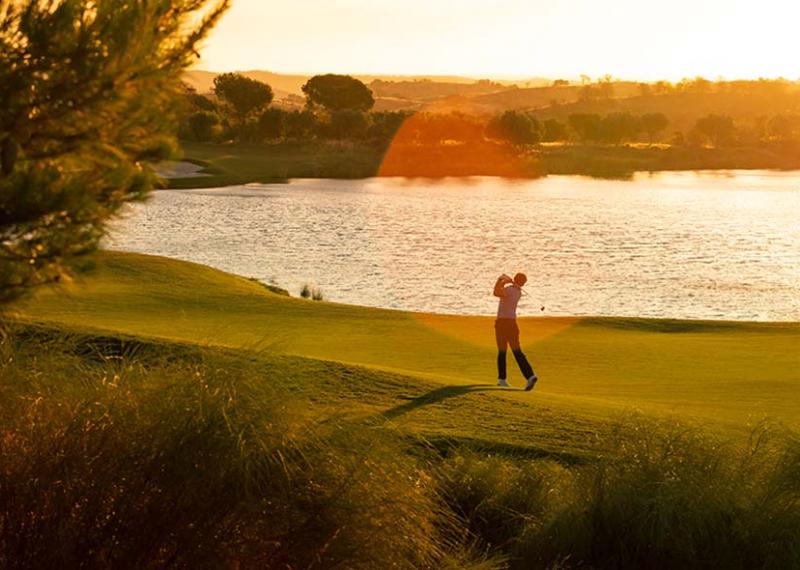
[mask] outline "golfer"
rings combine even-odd
[[[498,386],[508,387],[506,365],[506,359],[507,347],[510,346],[520,370],[527,381],[525,390],[529,391],[533,389],[538,379],[524,354],[520,349],[519,330],[516,320],[516,311],[519,300],[522,294],[522,288],[528,280],[524,273],[517,273],[513,279],[504,274],[499,277],[495,283],[493,295],[499,298],[497,317],[495,324],[496,341],[498,349],[497,363],[498,373]]]

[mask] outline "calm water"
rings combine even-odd
[[[632,181],[604,181],[575,177],[554,177],[530,181],[510,181],[492,178],[457,179],[434,182],[402,179],[332,180],[298,180],[286,185],[252,185],[222,189],[157,192],[149,203],[131,207],[125,219],[116,223],[107,247],[168,256],[193,261],[280,285],[296,296],[304,282],[321,288],[327,300],[374,306],[458,314],[492,314],[496,305],[490,291],[498,273],[525,271],[530,279],[520,307],[522,314],[567,315],[612,315],[755,320],[800,320],[800,173],[738,172],[734,173],[671,173],[639,176]]]

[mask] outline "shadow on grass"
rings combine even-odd
[[[478,384],[472,385],[447,386],[435,389],[420,396],[412,398],[406,403],[398,405],[383,412],[382,415],[385,419],[391,419],[403,415],[420,407],[441,402],[448,399],[472,393],[501,390],[509,390],[505,388],[496,387]]]

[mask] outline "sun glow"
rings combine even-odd
[[[734,78],[783,77],[794,79],[800,76],[797,54],[800,50],[800,37],[794,28],[800,16],[800,3],[783,0],[676,0],[656,3],[637,0],[500,0],[492,3],[485,0],[407,0],[401,3],[385,0],[307,0],[301,3],[290,1],[237,0],[207,43],[198,67],[217,71],[259,69],[286,72],[328,72],[388,74],[465,75],[475,77],[577,77],[582,74],[595,77],[607,74],[626,79],[655,80],[697,76]]]

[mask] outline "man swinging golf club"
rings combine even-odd
[[[498,352],[497,360],[498,376],[497,386],[509,387],[507,380],[506,361],[507,347],[510,346],[516,361],[527,382],[525,388],[526,392],[532,390],[538,379],[520,347],[519,330],[516,320],[516,313],[517,305],[522,294],[522,288],[528,279],[524,273],[517,273],[513,279],[504,274],[499,277],[495,284],[493,293],[499,300],[495,329]]]

